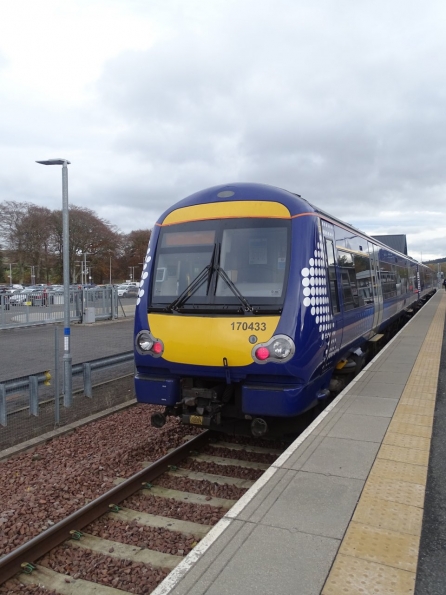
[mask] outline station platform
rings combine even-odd
[[[446,293],[439,291],[401,331],[288,449],[151,595],[272,595],[397,595],[446,593],[444,539],[437,534],[437,546],[443,551],[441,564],[435,551],[429,551],[430,537],[441,520],[432,508],[440,507],[438,486],[445,488],[446,479],[439,481],[437,476],[444,475],[444,458],[437,457],[436,467],[431,464],[437,447],[435,442],[430,453],[443,339]],[[440,423],[437,441],[439,449],[446,442]],[[431,485],[425,501],[428,468]],[[432,570],[440,565],[439,574]]]

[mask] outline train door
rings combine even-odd
[[[334,357],[341,347],[342,341],[343,327],[342,316],[340,311],[339,290],[337,275],[334,228],[331,223],[322,220],[321,224],[323,241],[323,246],[320,248],[324,251],[325,259],[327,265],[326,270],[329,298],[329,316],[331,321],[330,330],[325,336],[327,347],[324,354],[324,368],[331,366]]]
[[[374,314],[372,330],[376,332],[382,322],[383,314],[383,298],[379,267],[379,248],[368,242],[369,253],[371,266],[372,280],[374,303]]]

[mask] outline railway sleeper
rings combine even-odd
[[[176,469],[178,470],[168,472],[167,475],[175,477],[184,477],[192,480],[207,481],[214,484],[225,485],[232,485],[241,488],[249,489],[255,482],[254,480],[250,480],[237,478],[202,472],[191,471],[187,469]]]
[[[147,564],[156,567],[171,570],[177,566],[183,559],[183,556],[178,556],[164,553],[146,548],[141,548],[137,546],[133,546],[109,540],[84,533],[80,539],[70,541],[70,546],[81,548],[106,556],[110,556],[114,558]]]
[[[141,493],[146,496],[150,495],[192,504],[205,505],[229,510],[238,501],[236,500],[212,497],[166,488],[154,485],[149,488],[142,488]],[[118,478],[113,482],[118,485],[126,480],[122,478]]]
[[[233,459],[225,457],[220,457],[212,455],[198,454],[195,455],[191,454],[187,458],[195,461],[211,463],[223,466],[234,466],[244,468],[262,470],[267,470],[271,466],[270,464],[248,461],[237,459]],[[167,452],[172,452],[176,449],[171,449]]]
[[[219,457],[212,455],[199,454],[197,455],[188,455],[190,459],[201,462],[206,462],[215,464],[223,466],[233,466],[250,469],[266,470],[272,465],[263,463],[249,461],[245,461],[238,459],[232,459],[225,457]]]
[[[188,503],[202,505],[208,505],[214,507],[226,509],[228,510],[234,506],[237,500],[228,499],[213,497],[165,488],[158,486],[154,486],[148,489],[143,489],[142,493],[146,495],[151,495],[168,499],[174,499],[174,500]]]
[[[121,508],[120,511],[108,513],[107,517],[111,519],[126,522],[134,522],[139,525],[151,527],[162,528],[171,531],[179,532],[187,536],[192,536],[202,538],[207,534],[212,527],[210,525],[206,525],[189,521],[185,521],[153,514],[141,512],[126,508]]]
[[[207,481],[211,483],[222,485],[232,485],[241,488],[249,489],[256,481],[252,480],[244,479],[209,473],[205,472],[195,471],[175,467],[164,473],[172,477],[181,477],[193,480],[203,481]],[[149,466],[153,462],[147,461],[142,461],[142,468]]]
[[[260,454],[264,454],[275,455],[279,456],[283,453],[283,449],[277,449],[266,447],[253,446],[245,444],[241,444],[233,443],[222,441],[210,441],[209,446],[216,448],[222,448],[235,451],[242,452],[248,452]],[[195,437],[194,435],[187,435],[183,437],[183,442],[187,442]]]
[[[29,586],[38,586],[50,591],[55,591],[61,595],[125,595],[126,591],[103,585],[99,583],[94,583],[80,578],[75,580],[70,577],[63,575],[43,566],[37,565],[35,570],[30,574],[21,574],[19,579],[22,584]]]
[[[284,450],[277,449],[254,446],[237,444],[225,442],[210,442],[209,445],[215,448],[222,448],[230,450],[250,452],[260,454],[281,455]]]

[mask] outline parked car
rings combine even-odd
[[[28,301],[30,296],[34,290],[35,289],[29,288],[21,290],[20,291],[11,295],[9,299],[10,305],[17,305],[22,304]]]
[[[138,293],[138,286],[134,285],[123,284],[118,286],[118,297],[137,297]]]

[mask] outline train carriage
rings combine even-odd
[[[135,386],[138,401],[165,406],[164,412],[153,415],[152,424],[162,426],[168,414],[179,416],[184,423],[230,431],[249,429],[255,435],[282,433],[342,386],[339,377],[343,372],[356,373],[364,363],[368,345],[385,332],[417,303],[434,292],[433,274],[430,270],[318,209],[296,194],[268,186],[253,184],[233,184],[207,189],[180,201],[161,216],[154,229],[147,252],[137,302],[135,321]]]

